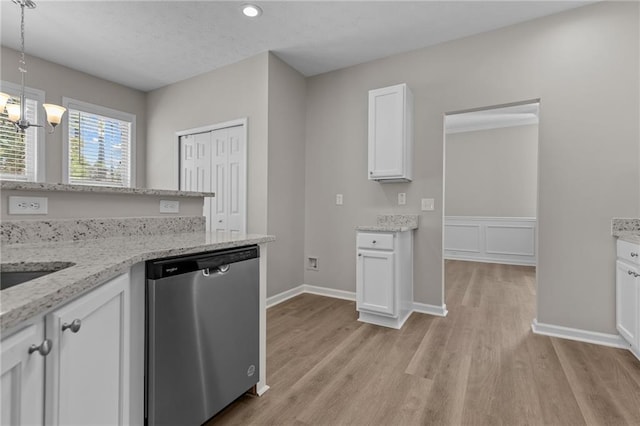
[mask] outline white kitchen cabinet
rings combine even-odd
[[[400,328],[412,312],[413,294],[413,235],[411,231],[389,233],[379,232],[357,232],[356,289],[356,307],[359,313],[359,320],[365,322],[393,328]]]
[[[130,368],[129,348],[130,316],[129,307],[130,275],[127,273],[113,279],[71,302],[46,315],[33,318],[2,339],[1,354],[1,380],[2,402],[0,415],[1,425],[40,425],[101,424],[118,425],[129,424]]]
[[[47,425],[92,424],[129,425],[129,284],[129,274],[123,274],[46,316],[46,335],[52,340],[53,348],[46,360],[46,378],[45,421]]]
[[[0,415],[1,425],[34,425],[43,424],[44,396],[44,367],[45,357],[50,349],[50,342],[45,342],[44,321],[40,320],[28,325],[4,339],[1,344],[1,398]]]
[[[368,134],[368,179],[382,182],[406,182],[412,180],[413,146],[413,94],[406,84],[397,85],[369,91]]]
[[[639,258],[640,250],[640,244],[634,244],[624,241],[618,240],[617,249],[618,260],[616,262],[616,326],[620,334],[630,345],[632,351],[640,360],[640,262]]]

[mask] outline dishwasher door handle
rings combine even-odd
[[[207,277],[211,275],[212,273],[215,274],[227,274],[230,269],[230,264],[225,264],[227,265],[221,265],[217,267],[213,268],[208,268],[202,269],[202,272],[203,276]]]

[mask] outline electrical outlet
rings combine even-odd
[[[406,193],[398,193],[398,205],[406,205]]]
[[[422,199],[421,202],[421,210],[424,211],[433,211],[434,209],[434,199]]]
[[[336,205],[343,205],[343,194],[336,194]]]
[[[9,214],[26,215],[40,215],[48,213],[48,197],[33,197],[11,196],[9,198]]]
[[[160,203],[160,213],[179,213],[179,201],[171,200],[161,200]]]

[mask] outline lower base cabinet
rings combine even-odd
[[[413,295],[413,231],[395,232],[367,232],[357,232],[356,289],[356,307],[359,313],[359,321],[400,329],[412,311]]]
[[[104,424],[113,425],[129,424],[129,341],[130,320],[129,302],[130,280],[129,274],[124,274],[109,281],[77,299],[34,321],[2,340],[2,375],[1,379],[2,399],[1,425],[72,425]]]
[[[629,343],[630,349],[639,360],[640,358],[640,244],[635,244],[624,241],[618,240],[617,244],[616,279],[616,327],[621,336]]]

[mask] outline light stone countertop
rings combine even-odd
[[[378,215],[376,225],[371,225],[357,226],[355,231],[384,232],[403,232],[413,230],[418,228],[418,214],[387,214],[385,215]]]
[[[37,264],[64,263],[74,263],[70,267],[1,291],[0,296],[0,331],[4,332],[26,320],[46,312],[64,303],[120,274],[127,272],[131,266],[146,260],[270,242],[275,241],[275,237],[266,235],[217,236],[213,233],[195,232],[145,236],[134,236],[68,241],[16,244],[2,244],[2,270],[37,270]]]
[[[34,182],[0,181],[0,189],[5,190],[28,191],[65,192],[85,192],[103,194],[121,194],[162,196],[173,197],[214,197],[216,193],[156,189],[136,188],[129,188],[106,186],[98,186],[56,183]]]

